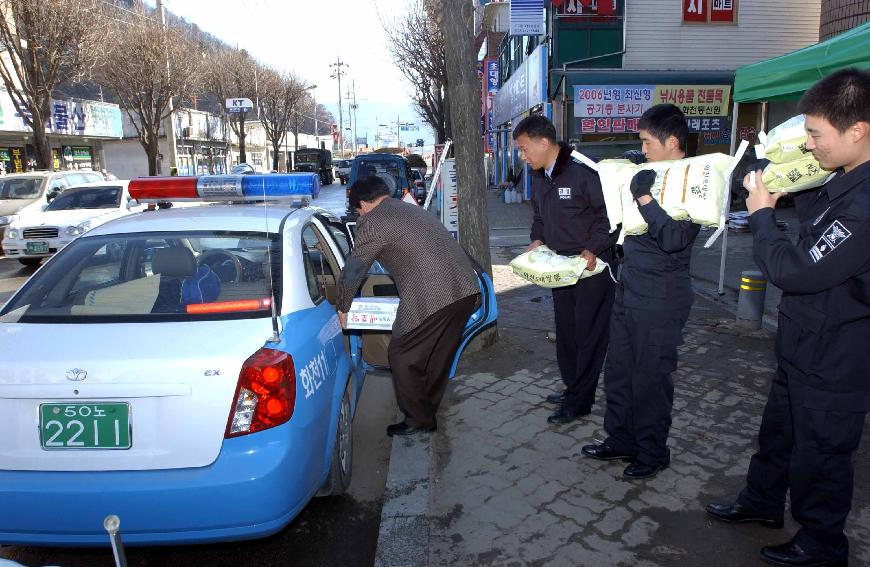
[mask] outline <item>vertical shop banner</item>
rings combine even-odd
[[[544,0],[512,0],[510,3],[510,35],[517,36],[528,35],[535,36],[544,35],[545,31],[544,22]]]
[[[445,160],[441,173],[441,188],[440,195],[441,199],[440,206],[441,221],[453,238],[458,240],[458,232],[459,218],[458,209],[457,178],[455,158],[450,158]]]
[[[484,61],[485,76],[484,79],[485,130],[484,141],[484,151],[488,153],[492,152],[496,146],[494,134],[493,134],[496,124],[494,124],[494,103],[495,97],[499,89],[499,65],[498,60],[492,60],[488,59]]]

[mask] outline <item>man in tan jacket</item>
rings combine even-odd
[[[387,428],[387,435],[405,435],[436,430],[436,414],[445,390],[450,369],[467,321],[481,300],[477,277],[468,256],[434,215],[417,206],[390,197],[390,188],[378,176],[360,178],[350,189],[350,206],[359,211],[355,247],[340,277],[338,309],[343,328],[346,328],[346,314],[372,263],[377,260],[391,275],[397,286],[400,302],[388,353],[398,405],[405,416],[404,420]]]

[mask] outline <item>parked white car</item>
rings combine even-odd
[[[92,171],[37,171],[25,173],[13,174],[0,177],[0,233],[21,214],[33,211],[39,211],[49,201],[69,187],[95,182],[104,181],[104,176],[100,173]]]
[[[145,208],[130,197],[127,188],[129,181],[104,181],[95,183],[88,183],[67,189],[40,210],[22,213],[7,227],[2,242],[2,248],[7,257],[17,259],[24,265],[35,266],[64,247],[83,233],[110,220],[141,211]]]

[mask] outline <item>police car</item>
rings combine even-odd
[[[352,247],[352,235],[336,218],[321,209],[293,205],[288,199],[311,199],[320,190],[316,174],[149,178],[130,181],[129,192],[137,201],[232,200],[241,202],[139,213],[108,222],[85,233],[45,263],[0,311],[0,544],[101,545],[106,541],[102,520],[110,514],[119,515],[126,544],[194,543],[255,538],[276,532],[294,518],[315,494],[340,494],[349,487],[352,469],[352,421],[369,366],[386,366],[387,332],[342,332],[335,308],[337,278]],[[469,320],[462,345],[496,320],[496,305],[491,281],[480,273],[484,302]],[[361,295],[395,295],[395,286],[376,265]]]

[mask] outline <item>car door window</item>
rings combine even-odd
[[[335,306],[337,299],[338,265],[325,238],[313,224],[309,224],[302,232],[303,246],[303,255],[308,258],[317,283],[318,297],[322,296]],[[312,300],[316,296],[312,295]]]

